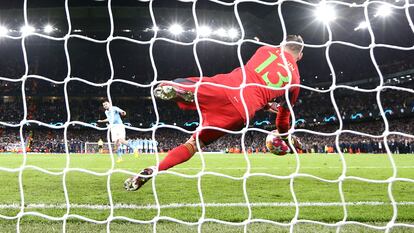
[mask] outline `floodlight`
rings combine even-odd
[[[6,36],[8,33],[8,29],[4,26],[0,26],[0,38],[2,36]]]
[[[207,37],[211,35],[212,31],[210,27],[208,26],[200,26],[198,32],[200,37]]]
[[[184,33],[184,31],[181,25],[177,24],[174,24],[170,26],[169,29],[170,33],[172,33],[174,35],[178,35],[182,33],[183,31]]]
[[[364,29],[368,27],[368,22],[364,21],[360,22],[359,24],[355,29],[354,27],[354,31],[356,31],[360,29]]]
[[[44,26],[43,31],[48,34],[52,32],[53,30],[54,32],[54,29],[52,25],[48,24]]]
[[[323,1],[319,4],[319,5],[315,11],[315,15],[317,18],[319,20],[326,24],[332,21],[336,18],[336,14],[335,10],[332,6],[328,5]]]
[[[27,35],[34,32],[35,30],[35,28],[29,25],[24,25],[26,26],[22,26],[20,30],[20,31],[23,35]]]
[[[234,28],[230,28],[227,32],[229,37],[233,39],[237,37],[238,37],[239,34],[237,29]]]
[[[215,31],[215,34],[222,37],[226,37],[227,35],[227,31],[223,28],[219,28],[219,29]]]
[[[385,17],[389,16],[392,12],[392,10],[390,6],[386,4],[382,4],[377,10],[376,14],[375,15],[376,18],[378,16]]]

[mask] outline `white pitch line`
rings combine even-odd
[[[272,202],[268,203],[264,202],[265,203],[250,203],[250,207],[296,207],[295,203],[291,202]],[[24,206],[27,209],[65,209],[67,208],[66,204],[28,204]],[[298,204],[299,207],[318,207],[337,206],[341,206],[344,204],[340,202],[303,202]],[[157,205],[146,205],[124,204],[115,204],[113,208],[116,209],[158,209]],[[162,209],[173,208],[189,208],[202,207],[202,203],[174,203],[166,205],[162,205],[158,206]],[[79,204],[71,204],[69,208],[80,209],[90,209],[105,210],[112,208],[108,205],[101,205]],[[345,205],[348,206],[376,206],[391,205],[391,202],[370,202],[346,202]],[[247,203],[204,203],[205,207],[247,207]],[[20,209],[20,204],[13,203],[15,204],[1,204],[0,209]],[[414,205],[414,202],[397,202],[396,205],[409,206]]]
[[[296,166],[276,167],[256,167],[252,166],[250,170],[277,170],[296,169]],[[300,169],[311,169],[309,170],[316,169],[342,169],[341,165],[336,167],[328,166],[330,167],[320,166],[300,166]],[[248,168],[246,167],[219,167],[217,168],[207,168],[206,171],[225,170],[245,170]],[[386,167],[374,166],[364,167],[348,166],[347,169],[392,169],[392,167]],[[171,169],[172,171],[177,170],[197,170],[201,171],[201,166],[200,168],[186,167],[182,168],[175,168]],[[90,167],[81,168],[95,171],[107,171],[110,169]],[[43,168],[43,169],[51,171],[61,171],[65,168]],[[410,169],[414,168],[414,166],[400,166],[396,168],[399,169]],[[129,169],[131,168],[127,168],[125,169]]]

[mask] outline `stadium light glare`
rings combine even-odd
[[[228,36],[232,39],[236,38],[236,36],[237,38],[239,34],[237,29],[233,28],[230,28],[227,32]]]
[[[223,28],[219,28],[219,29],[215,31],[215,34],[221,37],[226,37],[227,35],[227,31]]]
[[[170,26],[169,29],[170,33],[172,33],[174,35],[178,35],[184,32],[184,30],[182,26],[178,24],[174,24]]]
[[[202,37],[207,37],[211,35],[212,31],[212,29],[208,26],[200,26],[198,32],[199,36]]]
[[[315,14],[316,18],[326,24],[336,19],[336,13],[335,9],[331,6],[326,4],[325,1],[322,1],[319,5],[315,11]]]
[[[20,32],[24,35],[28,35],[34,32],[35,30],[35,28],[29,25],[24,25],[26,26],[22,26],[20,30]]]
[[[52,25],[48,24],[44,26],[43,31],[48,34],[54,31],[54,29]]]
[[[361,30],[359,29],[364,29],[368,28],[368,22],[364,21],[360,22],[358,26],[355,28],[354,27],[354,31]]]
[[[0,26],[0,37],[5,36],[8,34],[8,29],[4,26]]]
[[[390,6],[386,4],[382,4],[377,10],[376,14],[373,16],[378,17],[376,16],[386,17],[390,15],[391,15],[392,11],[391,7]]]

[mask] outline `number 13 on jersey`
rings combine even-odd
[[[262,76],[261,74],[262,79],[263,79],[267,86],[271,87],[278,88],[282,87],[285,83],[288,83],[291,78],[291,73],[285,65],[280,63],[276,63],[278,64],[276,65],[281,67],[286,71],[287,75],[287,76],[282,75],[280,72],[276,72],[279,78],[278,82],[276,83],[271,82],[268,77],[270,71],[265,72]],[[277,60],[278,56],[276,54],[269,52],[269,57],[256,68],[255,69],[256,74],[260,74],[264,69]]]

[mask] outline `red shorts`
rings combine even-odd
[[[242,129],[245,124],[244,120],[236,108],[228,98],[223,88],[205,83],[207,84],[201,84],[197,92],[197,98],[200,108],[202,116],[202,126],[212,126],[234,131]],[[208,129],[203,129],[199,134],[199,139],[206,145],[210,144],[227,133],[223,131]],[[178,106],[182,109],[187,110],[189,109],[196,110],[196,106],[195,103],[177,102]],[[190,82],[197,82],[198,78],[187,78],[190,83],[184,82],[180,82],[183,84],[194,84]],[[180,88],[194,92],[196,87],[188,87],[180,86]],[[197,133],[193,133],[193,137],[196,138]]]

